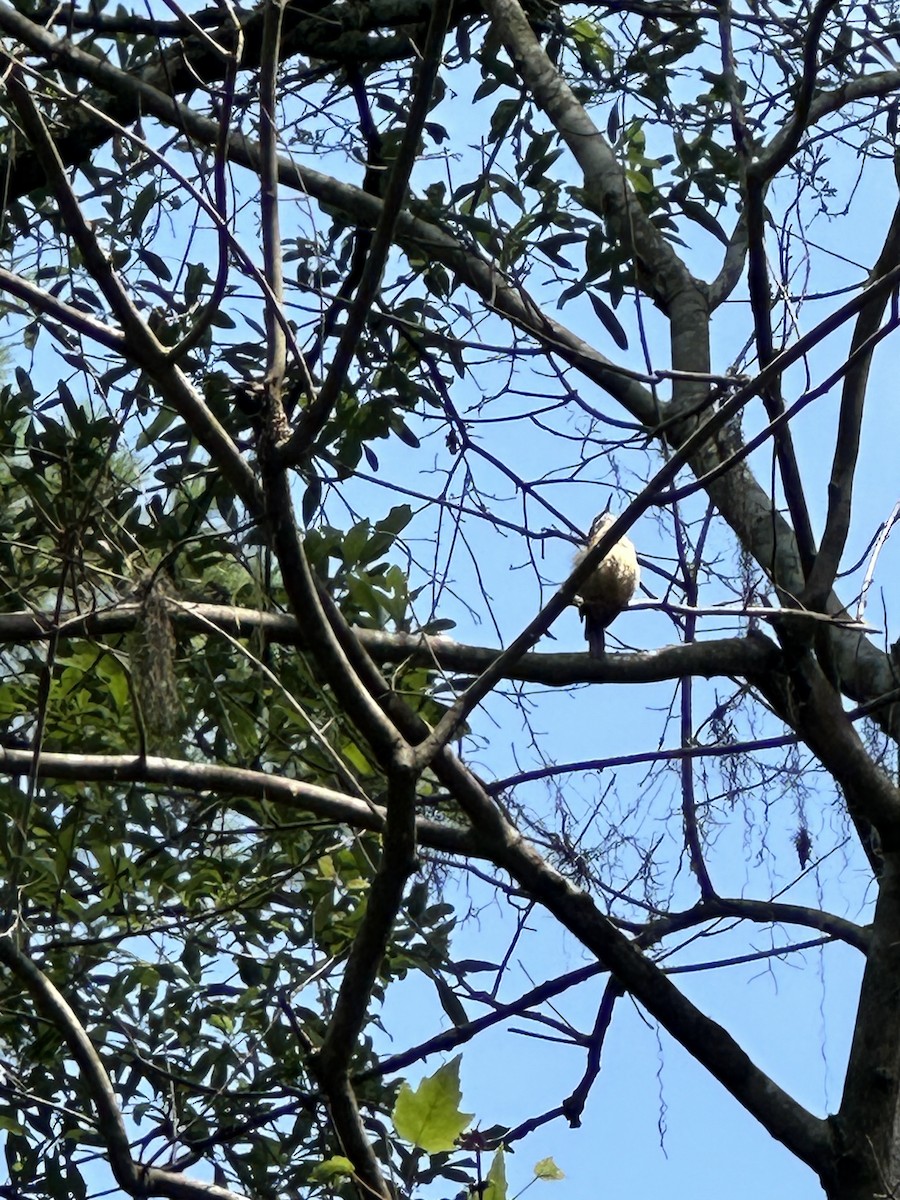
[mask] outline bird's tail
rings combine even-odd
[[[588,644],[589,655],[594,658],[602,658],[605,654],[605,628],[598,617],[592,614],[586,606],[582,611],[585,627],[585,634]]]

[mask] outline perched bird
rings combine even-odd
[[[582,583],[576,601],[585,624],[585,632],[591,657],[599,658],[605,654],[605,630],[620,612],[627,607],[639,581],[639,568],[634,547],[628,538],[622,537]],[[585,546],[575,556],[576,567],[616,520],[616,515],[607,510],[595,518],[591,526]]]

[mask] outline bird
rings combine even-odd
[[[612,548],[580,586],[576,602],[585,624],[585,631],[590,657],[601,658],[605,653],[605,630],[627,606],[637,587],[640,573],[634,546],[628,538],[622,537]],[[616,515],[608,509],[594,519],[584,546],[576,554],[573,566],[577,567],[587,554],[599,541],[616,520]]]

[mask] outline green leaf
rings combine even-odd
[[[412,519],[412,508],[407,504],[402,504],[391,508],[387,516],[377,523],[377,528],[382,531],[398,534]]]
[[[612,107],[607,123],[607,139],[614,144],[618,137],[619,129],[619,106],[617,101]]]
[[[262,965],[255,959],[245,955],[240,955],[237,961],[239,974],[243,982],[249,987],[258,987],[263,982],[265,975]]]
[[[163,258],[154,252],[142,247],[137,250],[138,256],[149,268],[158,279],[169,281],[172,277],[171,271]]]
[[[463,1005],[450,986],[440,975],[436,975],[434,981],[442,1008],[456,1028],[467,1024],[469,1020],[468,1015]]]
[[[612,309],[597,295],[589,290],[588,295],[595,313],[618,347],[623,350],[628,350],[628,341],[626,333]]]
[[[429,1153],[437,1153],[453,1149],[457,1139],[472,1119],[473,1114],[460,1112],[461,1093],[459,1085],[459,1072],[461,1056],[457,1056],[430,1077],[422,1080],[414,1092],[407,1083],[402,1084],[392,1115],[392,1120],[399,1135]]]
[[[500,102],[492,115],[490,125],[490,141],[500,140],[506,134],[521,106],[521,102],[518,97],[505,99]]]
[[[132,236],[136,237],[142,229],[144,221],[158,198],[158,189],[154,180],[144,187],[133,205],[130,223]]]
[[[724,245],[729,245],[729,238],[720,224],[704,206],[695,201],[685,199],[680,202],[684,214],[714,236]]]
[[[37,398],[38,393],[33,384],[29,374],[22,366],[15,366],[15,376],[18,386],[21,399],[30,404]]]
[[[351,1161],[343,1156],[337,1155],[331,1157],[316,1165],[310,1173],[310,1177],[313,1182],[328,1182],[337,1178],[353,1176],[354,1172],[354,1167]]]
[[[456,622],[448,618],[441,618],[427,623],[423,628],[423,632],[427,634],[438,634],[452,629],[456,627]]]
[[[412,432],[401,418],[396,417],[392,424],[394,431],[401,440],[407,445],[413,448],[419,448],[420,444],[419,438]]]
[[[317,475],[313,475],[309,481],[302,499],[302,517],[305,527],[311,525],[321,501],[322,491],[322,485],[321,480]]]
[[[640,194],[649,195],[653,193],[654,189],[652,182],[643,175],[640,171],[628,169],[625,174],[634,191]]]
[[[370,534],[370,525],[368,520],[362,520],[353,526],[345,535],[342,547],[342,554],[344,562],[348,567],[356,564],[363,549],[368,542]]]
[[[136,446],[139,450],[155,444],[159,438],[173,423],[177,419],[177,415],[171,410],[167,408],[161,408],[149,426],[140,432],[137,438]]]
[[[192,263],[188,269],[185,281],[184,290],[186,304],[192,305],[198,301],[205,286],[211,283],[209,272],[205,264],[201,263]]]

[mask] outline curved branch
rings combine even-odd
[[[510,283],[503,273],[465,248],[460,242],[433,224],[404,211],[397,220],[397,242],[435,256],[453,270],[495,310],[546,345],[613,396],[642,423],[653,426],[661,419],[661,411],[650,393],[629,371],[621,371],[587,342],[545,315],[523,290]],[[181,130],[204,145],[217,146],[221,130],[218,123],[177,102],[156,86],[56,37],[0,0],[0,30],[65,70],[87,80],[116,98],[112,114],[124,124],[144,113]],[[349,214],[358,225],[377,226],[383,201],[361,189],[282,157],[278,161],[279,182]],[[239,134],[228,139],[228,159],[259,174],[261,153],[257,144]],[[78,163],[94,145],[81,134],[71,146],[62,138],[56,143],[64,162]],[[30,174],[27,179],[12,177],[5,181],[5,193],[9,200],[44,182]],[[113,136],[105,123],[97,120],[95,133],[100,143]]]
[[[665,936],[702,925],[720,916],[737,917],[763,925],[782,924],[815,929],[867,954],[872,932],[836,915],[815,909],[773,901],[713,897],[682,913],[673,913],[650,922],[636,938],[637,944],[644,947],[657,943]],[[397,1073],[435,1053],[445,1053],[470,1041],[481,1032],[546,1002],[606,972],[605,964],[595,962],[538,985],[513,1001],[493,1004],[490,1012],[439,1034],[418,1045],[380,1060],[378,1064],[353,1077],[355,1082]]]
[[[816,77],[818,46],[828,14],[837,4],[839,0],[818,0],[808,20],[804,46],[803,71],[795,105],[790,121],[773,141],[769,148],[748,165],[748,174],[761,188],[776,175],[794,154],[813,116],[813,102]]]
[[[849,355],[852,361],[844,380],[832,468],[828,489],[828,512],[819,550],[814,560],[802,601],[809,606],[816,609],[824,603],[833,586],[849,530],[853,487],[869,372],[875,341],[888,300],[887,294],[881,294],[859,312],[853,332]],[[869,283],[883,275],[900,261],[900,204],[897,204],[880,256],[869,277]]]
[[[128,1137],[113,1085],[98,1054],[70,1005],[42,971],[15,945],[16,926],[0,935],[0,959],[24,986],[38,1009],[65,1041],[80,1070],[98,1117],[98,1128],[102,1134],[109,1152],[110,1164],[117,1183],[131,1194],[136,1194],[142,1185],[141,1172],[131,1155]]]
[[[245,1200],[240,1194],[218,1185],[192,1180],[182,1175],[142,1165],[132,1158],[127,1133],[113,1085],[94,1046],[71,1006],[47,976],[14,944],[15,927],[0,936],[0,962],[7,966],[29,993],[36,1007],[62,1037],[76,1062],[98,1117],[97,1128],[106,1145],[113,1174],[120,1187],[134,1197],[158,1195],[181,1200]]]
[[[783,924],[815,929],[860,951],[864,954],[868,954],[871,941],[871,926],[863,927],[845,918],[819,909],[773,901],[738,898],[712,897],[700,907],[711,915],[735,916],[761,924]]]
[[[513,828],[498,818],[480,822],[473,811],[468,812],[477,828],[495,835],[499,843],[493,851],[497,861],[613,972],[623,986],[778,1140],[814,1169],[823,1168],[832,1155],[829,1123],[814,1116],[762,1071],[723,1027],[696,1008],[672,981],[599,911],[592,900],[541,859]]]
[[[363,801],[323,787],[258,771],[153,756],[77,754],[42,752],[37,771],[38,778],[49,780],[97,781],[175,787],[227,796],[244,796],[263,800],[357,829],[383,832],[387,811],[380,805]],[[480,858],[485,856],[478,838],[468,830],[419,817],[416,825],[417,837],[421,844],[449,854]],[[0,774],[27,775],[34,767],[34,753],[0,746]]]
[[[8,68],[7,89],[16,106],[26,132],[45,171],[67,230],[82,254],[85,264],[122,328],[122,356],[147,371],[159,388],[160,392],[183,418],[191,431],[251,510],[258,512],[261,499],[255,477],[230,436],[186,377],[171,361],[167,352],[152,332],[132,301],[80,208],[55,145],[25,83],[23,71],[4,53],[2,57]]]

